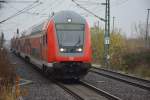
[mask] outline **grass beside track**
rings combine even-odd
[[[15,75],[16,77],[15,73],[14,68],[10,63],[8,57],[7,51],[5,49],[1,48],[0,49],[0,100],[15,100],[15,92],[12,91],[14,90],[13,87],[15,84]]]

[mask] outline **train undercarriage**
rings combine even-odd
[[[89,63],[75,62],[62,62],[60,63],[54,63],[52,68],[50,72],[50,73],[52,76],[53,77],[57,79],[67,79],[67,80],[71,79],[75,79],[77,80],[84,77],[88,72],[91,66],[91,64]]]

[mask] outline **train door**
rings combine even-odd
[[[42,38],[41,49],[41,59],[45,61],[47,61],[47,34],[45,34],[47,33],[43,34]]]
[[[41,61],[43,58],[43,48],[42,50],[43,46],[43,36],[41,36],[40,39],[40,56],[39,54]]]
[[[31,53],[31,47],[30,40],[31,39],[27,38],[25,40],[25,47],[24,45],[25,49],[25,53],[28,55],[32,54]]]

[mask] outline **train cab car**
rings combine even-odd
[[[55,29],[54,33],[56,36],[56,42],[55,46],[56,50],[55,57],[54,70],[55,68],[56,73],[60,73],[66,78],[78,78],[85,75],[90,67],[91,57],[91,46],[90,35],[90,31],[89,26],[85,19],[79,15],[73,12],[61,12],[56,14],[55,14],[53,18],[54,18],[53,20],[55,25]]]
[[[61,11],[56,13],[47,21],[42,23],[42,24],[32,27],[31,32],[30,34],[23,39],[25,42],[20,45],[22,45],[24,49],[21,50],[20,53],[22,56],[32,63],[38,66],[44,73],[48,73],[52,76],[56,78],[63,79],[79,79],[86,75],[91,65],[91,41],[90,28],[88,23],[85,19],[85,18],[76,13],[72,11]]]

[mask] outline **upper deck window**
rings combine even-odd
[[[56,24],[56,30],[59,31],[63,30],[63,31],[67,30],[78,31],[83,31],[84,29],[84,25],[82,24],[66,24],[62,23],[64,24]]]

